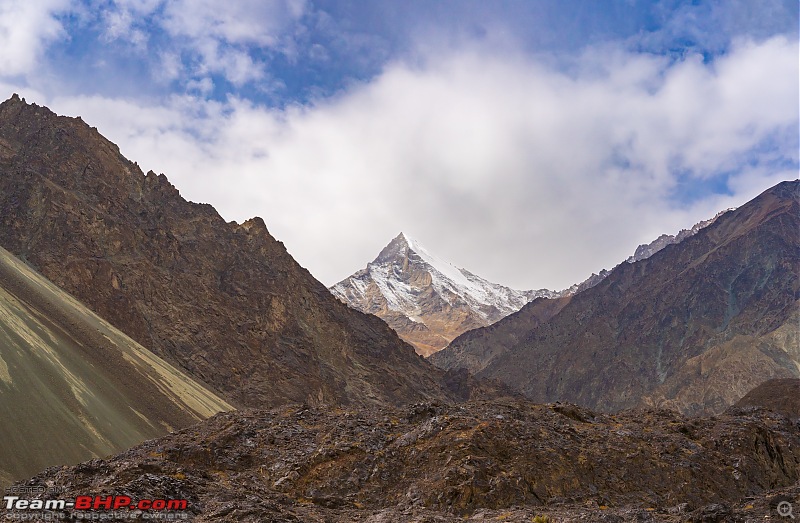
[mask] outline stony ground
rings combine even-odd
[[[186,498],[195,521],[317,521],[321,522],[492,521],[564,521],[762,521],[777,518],[776,503],[789,498],[800,509],[800,419],[758,408],[736,409],[718,417],[692,418],[666,411],[647,410],[611,415],[598,414],[569,404],[536,405],[523,402],[472,402],[457,407],[426,403],[403,408],[329,409],[296,405],[264,411],[250,410],[221,414],[201,424],[143,444],[113,458],[46,470],[28,483],[64,487],[68,495],[127,495],[133,498]]]

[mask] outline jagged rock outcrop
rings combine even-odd
[[[221,411],[233,409],[226,402],[113,327],[5,250],[0,247],[0,411],[3,421],[0,425],[0,488],[52,465],[72,464],[122,451],[131,446],[197,422]]]
[[[25,483],[64,490],[62,496],[123,494],[135,500],[146,498],[188,499],[187,513],[196,521],[254,522],[273,521],[387,522],[410,521],[535,521],[534,516],[552,515],[552,521],[744,521],[774,513],[774,497],[791,493],[800,478],[800,434],[794,420],[763,411],[709,418],[690,418],[669,411],[641,410],[613,416],[600,414],[568,404],[535,405],[522,402],[472,402],[457,407],[427,403],[398,408],[335,409],[288,406],[267,411],[245,411],[221,414],[206,422],[139,446],[107,460],[95,460],[73,467],[50,468]]]
[[[626,262],[631,263],[649,258],[650,257],[667,246],[679,243],[687,238],[696,234],[702,229],[710,225],[725,213],[735,210],[735,208],[729,208],[718,213],[713,217],[709,219],[700,221],[689,229],[683,229],[675,235],[663,234],[653,241],[648,244],[643,244],[638,246],[633,255],[628,258]]]
[[[470,332],[459,338],[431,361],[449,369],[464,366],[480,372],[476,375],[498,379],[536,401],[567,400],[608,412],[643,404],[674,408],[686,413],[720,413],[766,379],[800,377],[800,270],[800,180],[780,183],[738,209],[724,213],[709,226],[641,261],[619,265],[599,284],[573,296],[568,303],[548,305],[531,303],[493,328]],[[542,319],[541,310],[559,308],[553,316]]]
[[[373,263],[332,287],[331,292],[345,303],[363,312],[373,314],[383,319],[405,340],[414,345],[419,354],[427,356],[443,348],[458,335],[472,329],[489,325],[518,310],[532,299],[542,296],[556,297],[558,293],[546,290],[532,291],[518,291],[483,279],[464,269],[460,269],[430,253],[418,242],[401,233],[381,251]]]
[[[14,97],[0,105],[0,245],[19,256],[139,343],[216,389],[237,405],[268,406],[293,401],[317,403],[403,403],[428,399],[448,400],[454,397],[442,384],[443,374],[419,357],[379,319],[348,308],[293,260],[284,247],[271,236],[260,217],[241,224],[225,222],[210,205],[185,201],[164,175],[143,174],[137,165],[122,157],[118,148],[78,118],[66,118]]]

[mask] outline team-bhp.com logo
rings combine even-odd
[[[54,499],[45,499],[28,497],[24,494],[40,494],[44,492],[24,492],[16,491],[11,495],[8,490],[3,498],[3,506],[6,510],[5,519],[21,521],[42,520],[74,520],[142,519],[163,520],[181,520],[188,519],[188,501],[184,499],[143,499],[135,500],[128,496],[121,495],[99,496],[79,496],[69,499],[58,498]]]
[[[124,509],[135,510],[184,510],[188,508],[188,501],[184,499],[143,499],[135,502],[132,498],[125,496],[78,496],[73,500],[64,500],[60,499],[52,500],[30,499],[23,499],[18,496],[7,495],[3,497],[6,510],[63,510],[67,509],[82,510],[120,510]]]

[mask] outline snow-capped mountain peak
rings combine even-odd
[[[442,348],[457,335],[472,328],[488,325],[518,310],[534,297],[556,295],[550,291],[520,291],[490,282],[433,254],[418,241],[400,232],[368,266],[331,288],[332,293],[355,308],[382,317],[403,337],[415,345],[420,353],[427,354]]]

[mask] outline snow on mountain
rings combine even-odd
[[[466,270],[457,267],[431,253],[418,242],[401,233],[384,248],[374,261],[361,270],[331,288],[333,294],[356,309],[382,317],[405,339],[414,345],[419,353],[427,355],[446,346],[455,336],[469,329],[488,325],[518,310],[529,301],[539,296],[554,297],[559,294],[548,290],[520,291],[490,282]]]

